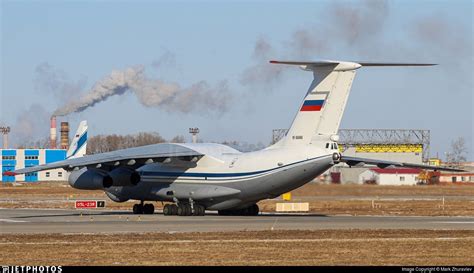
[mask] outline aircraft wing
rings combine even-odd
[[[445,167],[425,165],[421,164],[406,163],[389,161],[373,159],[361,158],[356,157],[342,156],[340,161],[352,166],[374,165],[380,168],[386,168],[391,166],[396,167],[400,167],[420,169],[425,169],[443,171],[462,172],[466,170]]]
[[[111,169],[120,165],[129,167],[135,169],[149,163],[158,162],[170,163],[174,161],[187,162],[193,163],[201,158],[203,154],[189,148],[176,144],[156,144],[132,148],[97,154],[83,156],[83,157],[68,159],[52,163],[29,167],[4,173],[4,175],[14,175],[60,168],[68,170],[78,169],[87,166],[91,166],[98,169]]]

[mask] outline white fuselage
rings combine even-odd
[[[271,147],[259,151],[243,153],[224,145],[218,144],[178,144],[205,154],[191,168],[183,168],[182,162],[156,163],[140,167],[141,183],[135,187],[114,187],[107,191],[118,196],[127,196],[132,199],[171,201],[192,199],[205,204],[208,209],[224,209],[242,207],[266,198],[273,198],[283,193],[299,187],[315,178],[334,164],[332,157],[334,153],[339,151],[325,149],[324,142],[319,145],[302,145],[287,147]]]

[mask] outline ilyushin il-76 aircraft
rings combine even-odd
[[[22,174],[58,168],[63,168],[70,173],[69,184],[76,189],[91,190],[103,190],[110,199],[116,202],[135,200],[139,201],[132,207],[135,214],[154,214],[154,205],[148,201],[169,201],[163,208],[164,215],[204,215],[206,210],[217,210],[219,215],[259,215],[258,201],[273,198],[302,186],[323,173],[336,164],[345,163],[350,166],[373,165],[383,168],[393,166],[454,171],[454,169],[440,167],[343,156],[339,151],[337,142],[339,138],[337,134],[356,70],[362,67],[393,66],[429,66],[434,64],[396,63],[381,63],[334,61],[297,62],[291,61],[269,61],[273,64],[297,65],[302,69],[313,73],[314,78],[298,110],[291,126],[285,137],[276,143],[262,150],[244,153],[225,145],[212,143],[171,143],[150,145],[97,154],[86,155],[87,133],[87,122],[82,121],[73,139],[65,160],[47,164],[20,169],[7,173],[11,175]]]

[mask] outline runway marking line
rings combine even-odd
[[[29,221],[18,220],[6,219],[0,219],[0,222],[13,223],[24,223]]]
[[[450,224],[474,224],[474,222],[464,221],[449,221],[445,222],[441,221],[436,221],[438,222],[432,222],[435,223],[443,223],[447,224],[445,223]]]
[[[326,239],[328,238],[322,239],[248,239],[226,240],[158,240],[150,242],[151,241],[117,241],[111,242],[107,241],[99,243],[104,244],[125,244],[136,243],[140,244],[155,243],[161,243],[174,244],[179,243],[183,244],[192,243],[288,243],[301,242],[305,243],[312,242],[362,242],[395,241],[429,241],[436,240],[440,241],[465,240],[474,240],[474,237],[451,237],[429,238],[407,238],[402,237],[398,238],[387,238],[347,239]],[[65,245],[72,244],[70,245],[89,243],[87,242],[56,241],[54,242],[0,242],[0,245],[12,244],[31,245],[50,245],[61,244]]]

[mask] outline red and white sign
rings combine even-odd
[[[100,208],[104,208],[105,206],[105,201],[101,200],[76,200],[75,203],[75,208],[78,209],[87,209]]]

